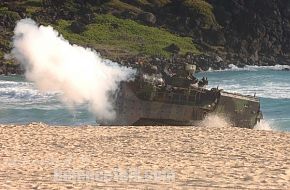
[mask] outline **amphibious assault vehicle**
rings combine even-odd
[[[153,74],[149,75],[141,72],[137,77],[135,81],[121,83],[121,87],[117,97],[116,106],[116,119],[110,124],[117,125],[194,125],[204,119],[207,115],[212,114],[219,115],[226,118],[233,126],[245,128],[253,128],[263,117],[260,108],[259,98],[253,96],[243,95],[236,93],[226,92],[219,88],[206,89],[205,86],[208,83],[206,77],[199,81],[193,76],[196,68],[195,65],[185,64],[185,74],[170,74],[166,68],[161,74]]]

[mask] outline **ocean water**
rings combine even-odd
[[[33,83],[27,82],[23,76],[0,76],[0,123],[7,124],[25,124],[33,122],[41,122],[53,125],[69,125],[92,124],[96,124],[95,118],[87,109],[87,105],[80,106],[76,108],[69,107],[61,103],[59,99],[59,94],[56,92],[44,93],[37,90]]]
[[[256,94],[261,99],[261,109],[264,115],[265,123],[275,130],[284,131],[290,131],[290,71],[281,71],[281,69],[288,66],[258,67],[250,66],[240,69],[232,65],[230,70],[222,71],[211,71],[199,73],[195,75],[199,78],[204,76],[208,78],[209,82],[208,88],[219,86],[220,89],[250,95]],[[0,123],[11,124],[24,124],[34,122],[41,122],[53,125],[65,125],[96,124],[95,118],[87,109],[87,105],[80,106],[76,108],[69,107],[61,103],[58,98],[59,94],[57,92],[45,93],[39,92],[35,87],[33,83],[27,82],[23,76],[0,76]]]
[[[255,95],[260,98],[262,113],[263,111],[264,119],[263,124],[265,128],[269,127],[273,130],[284,131],[290,131],[290,71],[282,71],[283,68],[289,68],[289,66],[281,66],[281,65],[262,67],[252,66],[248,66],[244,68],[238,68],[231,64],[231,69],[224,71],[218,71],[202,72],[197,74],[197,77],[201,78],[202,76],[208,77],[209,83],[208,88],[214,87],[218,87],[227,91],[241,93],[247,95]]]

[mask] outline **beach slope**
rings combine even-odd
[[[155,127],[96,127],[90,126],[68,127],[58,127],[41,124],[32,124],[24,126],[10,126],[0,125],[0,169],[0,189],[103,189],[171,189],[290,189],[290,134],[283,132],[263,131],[225,127],[175,127],[171,126]]]

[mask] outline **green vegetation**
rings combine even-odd
[[[3,61],[4,55],[4,53],[9,53],[4,51],[10,48],[11,48],[10,39],[11,41],[11,34],[14,34],[9,29],[5,28],[5,29],[1,31],[0,38],[0,63],[2,59]],[[21,19],[21,18],[18,14],[18,13],[11,11],[6,10],[8,9],[1,9],[0,12],[0,19],[5,17],[9,17],[10,21],[15,22]]]
[[[153,0],[155,1],[149,0],[130,0],[130,3],[135,5],[138,6],[145,6],[143,5],[152,6],[160,6],[158,7],[164,6],[172,1],[168,0]],[[110,0],[113,1],[117,1],[121,2],[118,0]]]
[[[158,0],[152,1],[148,0],[151,4],[159,6],[164,6],[172,1],[169,0]]]
[[[23,1],[22,5],[33,7],[41,7],[42,5],[42,0],[25,0],[27,1]]]
[[[213,8],[210,4],[203,0],[186,0],[183,2],[184,6],[188,8],[193,17],[197,15],[196,14],[202,15],[203,17],[204,22],[205,26],[203,26],[208,28],[213,26],[215,27],[219,26],[217,22],[213,13]]]
[[[0,59],[3,59],[4,58],[4,54],[1,50],[0,52]]]
[[[42,2],[41,0],[25,0],[27,1],[23,1],[21,4],[21,6],[26,7],[27,14],[30,15],[31,15],[41,10]]]
[[[18,13],[11,11],[5,10],[1,10],[0,13],[0,18],[2,16],[6,16],[10,17],[14,21],[20,20],[21,18]]]
[[[192,42],[191,37],[183,37],[173,34],[162,28],[146,26],[132,20],[121,19],[111,15],[115,13],[120,14],[125,11],[132,13],[136,16],[144,11],[149,10],[148,7],[162,7],[172,2],[172,0],[125,0],[108,0],[101,3],[92,4],[89,0],[84,5],[73,0],[66,0],[64,1],[53,1],[53,6],[65,11],[75,13],[78,15],[83,15],[89,12],[92,16],[100,9],[108,10],[109,14],[99,15],[95,17],[94,22],[86,26],[86,30],[79,34],[72,32],[70,26],[73,21],[69,20],[59,20],[53,25],[64,37],[72,43],[96,49],[106,56],[114,58],[139,55],[140,56],[159,56],[170,57],[171,53],[165,50],[166,47],[174,43],[180,48],[180,53],[183,54],[190,52],[196,54],[200,53]],[[3,55],[8,52],[11,47],[10,41],[13,34],[13,27],[17,20],[22,19],[17,12],[11,11],[15,8],[22,8],[28,17],[36,18],[40,24],[48,25],[50,21],[43,19],[46,16],[43,8],[42,0],[24,0],[22,1],[11,1],[10,6],[0,6],[0,18],[6,18],[9,24],[5,33],[0,34],[0,60],[3,59]],[[205,17],[209,27],[215,20],[212,11],[212,7],[204,1],[200,0],[186,0],[183,2],[190,8],[189,12],[197,12]]]
[[[139,54],[147,56],[154,55],[159,55],[169,57],[171,54],[163,49],[173,43],[179,46],[181,50],[180,53],[184,54],[185,52],[199,53],[192,42],[191,38],[187,37],[180,37],[161,29],[145,26],[131,20],[120,19],[110,15],[97,15],[93,24],[88,25],[86,31],[80,34],[76,34],[70,31],[69,27],[71,23],[70,21],[60,20],[55,27],[67,39],[71,42],[74,43],[86,46],[90,46],[99,50],[103,50],[113,56],[115,51],[119,54],[135,55]]]
[[[141,10],[135,6],[128,4],[118,0],[111,0],[109,1],[102,6],[106,7],[110,7],[116,9],[114,10],[125,11],[131,11],[137,13],[141,12]]]
[[[15,7],[20,7],[25,8],[27,14],[30,15],[40,10],[41,10],[42,2],[42,0],[26,0],[22,1],[15,1],[14,4]],[[8,11],[8,7],[0,6],[0,15],[7,14],[8,12],[8,16],[12,16],[15,17],[15,16],[19,17],[18,13],[12,11]]]
[[[3,11],[7,11],[9,9],[6,7],[1,7],[0,5],[0,13]]]

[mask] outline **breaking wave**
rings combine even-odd
[[[33,104],[45,104],[50,103],[50,104],[57,101],[57,97],[59,93],[56,92],[44,93],[37,90],[32,83],[28,82],[12,81],[0,80],[0,101],[2,105],[2,106],[7,105],[17,104],[17,105],[21,106]]]
[[[35,87],[33,83],[25,81],[23,77],[17,76],[0,76],[0,123],[14,124],[17,123],[23,124],[33,122],[42,122],[47,123],[53,125],[68,125],[72,126],[74,125],[95,124],[96,121],[94,116],[89,113],[86,108],[86,105],[80,106],[76,109],[69,107],[65,107],[60,101],[58,97],[61,94],[57,92],[52,92],[46,93],[38,91]]]
[[[198,73],[196,77],[200,78],[204,76],[208,77],[209,83],[208,88],[218,87],[227,91],[239,93],[246,95],[255,95],[260,98],[261,104],[261,109],[263,113],[265,120],[256,126],[256,129],[271,130],[283,130],[290,131],[290,118],[288,113],[290,112],[290,72],[285,71],[281,71],[282,68],[287,68],[290,66],[280,65],[263,67],[252,66],[248,66],[245,68],[238,68],[232,65],[232,70],[225,71],[211,72],[206,72]]]
[[[260,81],[260,85],[256,84],[250,84],[246,86],[247,85],[236,84],[235,81],[231,81],[233,82],[229,82],[225,85],[221,86],[221,88],[228,91],[235,92],[248,95],[255,95],[259,97],[275,99],[289,99],[290,97],[290,88],[289,83],[283,82],[279,83],[279,84],[272,82],[266,82]],[[219,85],[210,85],[211,87],[215,87]]]
[[[277,71],[285,69],[290,69],[290,66],[288,65],[279,65],[279,64],[272,66],[255,66],[247,65],[243,68],[240,68],[233,64],[230,64],[229,67],[231,68],[227,70],[236,71],[251,71],[266,70],[264,69],[269,70],[273,70]]]
[[[208,71],[205,72],[212,72],[229,71],[251,71],[268,70],[281,71],[285,69],[290,69],[290,66],[288,65],[279,65],[279,64],[272,66],[260,66],[246,65],[243,67],[239,67],[233,64],[231,64],[230,63],[229,68],[222,70],[214,70],[211,68],[210,67]]]
[[[259,97],[265,98],[278,99],[290,99],[290,72],[279,71],[282,67],[285,68],[290,66],[275,65],[277,66],[260,67],[256,66],[249,66],[246,68],[234,68],[230,71],[208,72],[198,73],[198,76],[207,76],[209,80],[209,88],[218,87],[224,90],[249,95],[255,95]]]

